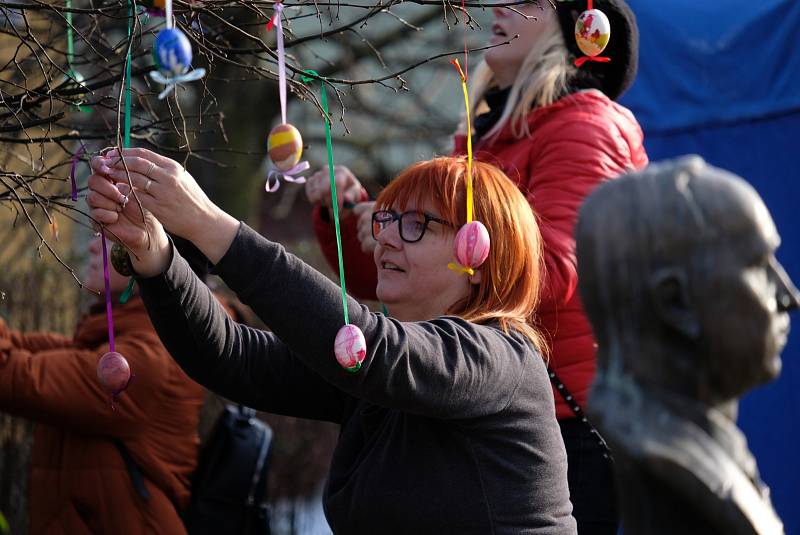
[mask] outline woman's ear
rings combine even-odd
[[[481,277],[482,271],[479,269],[474,269],[474,274],[470,275],[468,280],[471,285],[479,285],[481,282]]]

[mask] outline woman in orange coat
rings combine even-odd
[[[96,375],[97,360],[109,350],[105,303],[100,301],[80,322],[73,338],[51,333],[24,333],[13,331],[0,319],[0,410],[36,421],[31,461],[29,524],[31,534],[80,535],[97,533],[142,534],[185,534],[179,512],[189,503],[190,477],[196,465],[198,442],[197,424],[205,390],[185,375],[162,345],[138,296],[123,305],[113,306],[116,348],[128,361],[135,379],[111,406],[109,394],[102,389]],[[90,244],[91,257],[85,282],[89,288],[103,289],[103,272],[100,240],[96,238]],[[141,485],[133,480],[117,442],[123,446],[144,476]],[[128,280],[109,268],[114,304]]]
[[[536,320],[549,339],[551,377],[555,386],[556,411],[568,455],[570,492],[580,535],[617,533],[616,507],[609,459],[593,430],[581,418],[595,370],[595,343],[577,291],[574,229],[580,204],[600,182],[648,164],[641,129],[630,111],[614,102],[634,80],[638,59],[638,35],[635,17],[623,0],[594,0],[594,7],[606,13],[611,22],[611,39],[603,55],[611,58],[610,63],[589,62],[577,69],[573,62],[580,54],[574,36],[576,18],[587,6],[586,1],[545,1],[515,7],[517,11],[494,7],[491,44],[511,43],[490,49],[471,77],[474,126],[473,136],[476,158],[498,165],[524,192],[538,218],[543,241],[546,278]],[[371,203],[365,202],[366,191],[346,167],[337,167],[335,173],[340,202],[360,203],[342,220],[347,288],[358,297],[375,299],[376,270],[371,260],[374,243],[370,235]],[[331,205],[327,169],[309,178],[306,187],[308,199],[317,206],[314,217],[315,232],[330,264],[337,266],[334,231],[324,206]],[[463,132],[455,136],[455,154],[466,153],[466,137]],[[393,303],[384,303],[391,313]]]

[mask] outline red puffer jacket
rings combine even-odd
[[[546,276],[538,317],[539,325],[550,341],[551,365],[581,406],[585,405],[589,388],[595,373],[595,343],[577,291],[577,271],[574,230],[580,205],[597,185],[626,171],[643,167],[649,162],[643,146],[643,133],[631,112],[594,89],[568,95],[551,105],[531,111],[527,119],[531,136],[517,140],[509,125],[494,138],[477,143],[474,157],[498,166],[515,182],[528,199],[538,219],[543,239]],[[355,217],[343,222],[343,249],[348,289],[352,294],[365,299],[375,299],[376,270],[371,256],[361,252],[355,229]],[[334,226],[322,219],[318,208],[314,215],[316,235],[331,266],[337,266]],[[561,419],[575,416],[559,394],[555,393],[557,418]],[[466,141],[464,136],[456,136],[454,154],[465,154]]]

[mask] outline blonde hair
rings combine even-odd
[[[552,104],[566,94],[569,80],[575,75],[576,69],[569,59],[569,53],[557,18],[544,31],[536,46],[532,47],[520,68],[512,85],[508,99],[500,119],[484,137],[489,138],[498,134],[510,119],[514,137],[521,138],[530,135],[526,118],[532,109]],[[486,110],[485,96],[488,90],[495,85],[494,75],[485,60],[479,64],[471,78],[470,96],[472,117]],[[463,122],[459,129],[460,133],[465,133],[465,126]]]

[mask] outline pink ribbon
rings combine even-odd
[[[273,26],[276,28],[276,35],[278,60],[279,78],[279,93],[281,109],[282,124],[286,124],[286,79],[285,56],[283,36],[281,14],[283,7],[282,3],[279,2],[274,5],[274,14],[267,26],[267,31],[271,30]]]
[[[278,190],[280,186],[280,178],[283,178],[285,181],[300,184],[306,183],[306,178],[301,176],[295,176],[297,174],[310,168],[309,162],[303,161],[286,171],[281,171],[277,169],[273,169],[269,171],[265,185],[265,192],[272,193]]]

